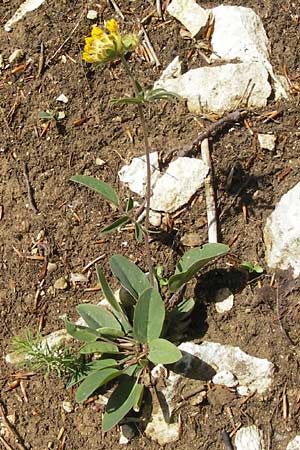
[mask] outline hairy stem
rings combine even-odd
[[[138,103],[137,107],[143,133],[145,153],[146,159],[146,194],[145,198],[146,202],[145,229],[144,235],[146,254],[150,283],[153,288],[154,282],[153,267],[151,259],[151,254],[148,231],[149,227],[150,204],[151,192],[151,174],[150,153],[150,149],[148,133],[148,129],[145,118],[142,104]],[[139,95],[139,91],[137,83],[132,74],[128,65],[125,57],[121,55],[121,60],[123,64],[127,74],[132,84],[136,97],[140,96]]]

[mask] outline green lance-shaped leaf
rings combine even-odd
[[[150,283],[146,276],[138,266],[124,256],[120,255],[114,255],[110,261],[112,271],[114,275],[120,282],[123,287],[137,300],[140,294],[146,289],[150,287]]]
[[[103,235],[108,234],[114,231],[118,228],[124,225],[129,222],[129,217],[127,216],[123,216],[119,218],[111,224],[102,229],[101,232]]]
[[[163,325],[165,317],[165,305],[158,291],[154,288],[147,288],[140,296],[135,307],[133,323],[133,331],[134,337],[138,342],[145,343],[149,342],[157,338],[161,335]]]
[[[131,211],[133,209],[134,205],[133,199],[130,197],[129,197],[126,203],[125,209],[125,213],[126,211],[127,213]]]
[[[139,398],[143,389],[143,385],[138,383],[134,378],[124,375],[124,376],[120,383],[109,399],[103,418],[102,425],[103,431],[105,432],[109,430],[119,423],[130,410],[136,405]]]
[[[118,330],[122,330],[121,324],[119,322],[113,314],[99,305],[87,304],[79,304],[76,308],[79,314],[87,324],[91,328],[95,330],[103,327],[107,327],[112,328]]]
[[[90,328],[84,326],[80,326],[73,323],[66,319],[65,321],[64,321],[67,332],[74,338],[82,342],[89,342],[96,341],[96,339],[100,337],[100,335],[97,331]]]
[[[118,346],[108,342],[97,341],[95,342],[91,342],[86,344],[80,349],[80,353],[82,354],[99,353],[108,353],[115,354],[119,353],[119,351]]]
[[[114,338],[120,337],[124,337],[125,335],[125,333],[121,330],[119,330],[107,327],[102,327],[97,329],[98,333],[102,335],[100,336],[108,336]]]
[[[103,272],[99,266],[98,265],[96,269],[97,273],[98,279],[102,289],[102,291],[106,299],[109,303],[113,310],[115,315],[120,322],[122,326],[125,333],[127,333],[132,330],[132,328],[125,315],[119,303],[115,297],[105,277]]]
[[[181,352],[175,345],[168,341],[164,339],[159,338],[155,339],[149,343],[149,351],[148,358],[152,363],[157,364],[161,363],[162,364],[169,364],[174,363],[179,360],[182,356]]]
[[[102,181],[90,176],[82,175],[74,175],[76,176],[72,176],[70,180],[78,183],[93,190],[101,195],[108,201],[112,203],[116,206],[119,206],[119,199],[117,194],[115,190],[108,184]]]
[[[114,368],[103,368],[105,369],[98,370],[91,373],[86,377],[77,390],[75,396],[75,400],[80,403],[84,402],[89,396],[93,394],[94,391],[110,381],[111,380],[121,375],[123,373],[119,370]]]
[[[140,224],[136,223],[135,222],[134,228],[135,226],[135,237],[137,241],[138,242],[142,242],[143,238],[143,230]]]
[[[192,249],[185,253],[178,263],[176,269],[175,274],[169,278],[169,288],[171,292],[175,292],[179,289],[192,278],[193,278],[202,267],[215,258],[225,254],[229,251],[229,247],[227,245],[218,243],[214,243],[210,244],[206,244],[201,247]]]
[[[87,362],[82,362],[82,364],[75,373],[73,373],[66,386],[67,388],[68,389],[86,378],[90,373],[95,371],[98,370],[110,367],[116,367],[117,365],[117,361],[111,358],[104,358],[106,359],[93,360],[95,361]]]

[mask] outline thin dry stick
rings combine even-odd
[[[38,214],[39,211],[38,210],[35,204],[35,202],[33,196],[33,190],[30,183],[28,173],[28,169],[26,164],[24,161],[23,166],[23,173],[25,180],[27,191],[27,195],[29,204],[34,213]]]
[[[207,214],[208,226],[208,243],[218,243],[217,228],[217,218],[216,211],[215,196],[213,184],[213,178],[212,165],[210,156],[209,143],[207,138],[202,141],[201,146],[201,154],[203,162],[209,167],[209,172],[205,180],[205,193]]]
[[[84,273],[93,265],[97,262],[102,259],[107,255],[105,254],[103,254],[97,257],[93,260],[88,263],[82,270],[81,272]]]
[[[172,149],[167,152],[166,159],[168,159],[173,156],[174,153],[177,153],[177,156],[186,156],[193,152],[200,145],[203,140],[212,136],[219,130],[225,126],[235,122],[238,122],[245,118],[248,113],[247,111],[239,110],[230,113],[213,123],[204,131],[199,133],[195,139],[190,143],[186,145],[181,148]]]
[[[151,43],[147,33],[143,25],[141,23],[141,28],[143,32],[146,44],[147,44],[148,48],[150,51],[153,59],[157,67],[160,67],[161,65],[160,61],[159,60]]]
[[[6,441],[1,435],[0,438],[0,442],[2,443],[6,450],[14,450]]]
[[[109,0],[111,4],[115,10],[117,14],[121,17],[122,20],[125,20],[124,16],[122,12],[117,4],[114,0]]]

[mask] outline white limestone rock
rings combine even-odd
[[[25,0],[16,11],[12,17],[6,22],[4,26],[4,30],[8,32],[11,31],[13,26],[19,21],[29,12],[33,11],[38,8],[43,4],[45,0]]]
[[[288,443],[286,450],[300,450],[300,435],[297,435],[293,440]]]
[[[286,270],[292,267],[294,278],[298,277],[300,273],[300,229],[299,225],[300,209],[300,181],[292,189],[282,196],[275,209],[268,218],[264,230],[264,239],[266,250],[266,260],[269,268]]]
[[[200,159],[196,159],[185,157],[179,157],[176,161],[171,162],[167,170],[157,181],[153,189],[153,194],[150,201],[151,209],[159,211],[169,212],[173,212],[188,202],[192,196],[202,185],[209,170],[208,166]]]
[[[235,442],[236,450],[265,450],[263,438],[263,433],[254,425],[246,427],[243,427],[238,430],[235,437]]]
[[[190,111],[199,114],[205,112],[213,112],[221,114],[227,111],[234,110],[239,106],[246,103],[248,107],[263,107],[267,105],[267,101],[272,91],[271,86],[268,80],[269,74],[263,63],[259,62],[246,62],[244,63],[232,63],[211,67],[204,67],[190,70],[184,74],[176,78],[161,80],[155,83],[155,88],[160,87],[173,92],[187,100],[187,104]]]
[[[211,59],[216,61],[220,59],[229,61],[238,59],[243,62],[268,61],[269,56],[268,45],[268,39],[261,20],[259,16],[250,8],[235,6],[222,5],[212,9],[212,13],[214,18],[214,30],[211,39],[211,44],[214,52],[212,54]]]
[[[275,135],[271,134],[264,134],[260,133],[259,135],[258,133],[258,141],[261,148],[264,149],[271,151],[273,151],[275,147],[277,137]]]
[[[198,376],[203,377],[207,376],[207,365],[211,366],[217,373],[224,370],[229,371],[234,375],[238,382],[238,386],[246,386],[249,392],[255,392],[261,394],[271,387],[274,371],[274,365],[267,360],[251,356],[244,352],[238,347],[224,345],[217,343],[205,341],[200,345],[189,342],[184,343],[179,346],[180,350],[186,352],[183,358],[180,362],[175,364],[175,368],[179,364],[184,369],[179,369],[183,374],[188,372],[194,363],[194,356],[200,359],[204,363],[204,369],[202,374],[200,365]]]
[[[127,184],[130,189],[134,192],[143,197],[145,195],[146,187],[146,158],[143,154],[143,156],[133,158],[131,163],[122,167],[118,174],[119,177],[122,182]],[[151,173],[151,182],[153,186],[160,175],[158,159],[158,153],[153,151],[150,155]]]
[[[173,0],[167,8],[168,13],[182,23],[187,29],[191,33],[192,37],[196,36],[206,25],[209,19],[210,11],[201,7],[195,0]]]
[[[217,293],[215,299],[214,298],[216,310],[221,314],[225,312],[227,312],[232,309],[234,301],[234,296],[231,291],[227,288],[223,288],[225,289],[220,289]]]
[[[220,60],[229,62],[233,60],[237,60],[243,62],[260,62],[264,65],[270,76],[272,86],[276,100],[281,97],[288,98],[289,87],[287,81],[284,77],[276,75],[269,60],[270,55],[268,39],[260,18],[252,9],[238,6],[226,6],[222,5],[212,9],[212,13],[214,18],[214,29],[211,40],[213,51],[211,58],[212,62]]]
[[[235,376],[228,370],[223,370],[219,372],[212,378],[213,383],[217,385],[220,385],[225,386],[229,388],[233,388],[233,387],[237,386],[238,382]]]

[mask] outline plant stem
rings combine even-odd
[[[147,262],[149,273],[149,277],[150,283],[153,288],[154,285],[154,274],[153,267],[151,259],[151,254],[148,231],[149,227],[150,204],[151,192],[151,174],[150,153],[150,149],[148,133],[148,129],[145,118],[142,104],[138,103],[137,107],[143,133],[144,143],[146,162],[146,194],[145,198],[146,202],[145,229],[144,235],[146,254]],[[140,96],[138,86],[134,78],[128,65],[125,57],[122,54],[120,57],[125,69],[128,76],[132,84],[136,97]]]

